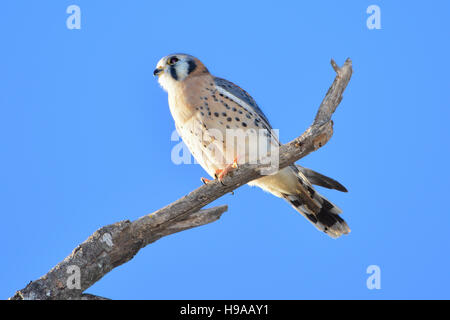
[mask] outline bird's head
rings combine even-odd
[[[161,86],[167,91],[172,87],[174,87],[177,83],[182,82],[191,77],[205,73],[208,73],[208,71],[204,65],[196,58],[192,56],[185,54],[173,54],[162,58],[158,62],[153,74],[158,77],[158,80]]]

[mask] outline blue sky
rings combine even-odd
[[[299,162],[340,181],[350,190],[347,194],[326,190],[319,191],[341,207],[353,233],[335,241],[317,231],[286,203],[256,188],[243,187],[211,204],[229,204],[229,210],[218,222],[167,237],[141,250],[132,261],[112,271],[87,292],[117,299],[389,299],[450,298],[449,170],[450,102],[448,1],[319,1],[304,3],[296,1],[221,2],[143,1],[18,1],[3,2],[0,17],[2,48],[0,52],[0,124],[1,142],[0,175],[1,245],[0,298],[7,298],[51,269],[99,227],[125,219],[132,220],[163,207],[200,186],[204,171],[197,165],[173,165],[169,154],[177,142],[169,140],[175,127],[167,106],[167,96],[151,74],[159,58],[178,51],[198,56],[214,75],[226,78],[246,89],[256,100],[286,143],[299,135],[311,123],[318,106],[335,76],[329,62],[332,57],[340,64],[351,56],[355,73],[334,116],[335,133],[328,145]],[[73,3],[81,7],[81,30],[68,30],[66,8]],[[381,8],[381,30],[368,30],[366,8],[373,3]],[[366,268],[372,264],[381,268],[381,290],[368,290]]]

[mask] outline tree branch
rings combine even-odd
[[[223,179],[224,186],[219,181],[214,181],[195,190],[184,197],[153,213],[142,217],[135,221],[123,221],[100,228],[61,262],[39,279],[28,284],[24,289],[17,291],[15,295],[9,299],[17,300],[30,299],[107,299],[100,297],[82,293],[109,272],[116,267],[132,259],[136,253],[147,245],[167,235],[210,223],[218,220],[227,209],[227,205],[201,210],[205,206],[220,197],[249,182],[262,176],[261,171],[262,165],[244,164]],[[301,136],[280,147],[279,154],[279,169],[286,167],[326,144],[333,134],[333,125],[331,117],[342,99],[342,95],[352,75],[352,62],[348,58],[340,69],[332,59],[331,64],[337,75],[320,106],[313,123]]]

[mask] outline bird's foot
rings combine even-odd
[[[233,163],[228,165],[223,169],[218,169],[215,171],[215,175],[217,179],[221,182],[222,182],[225,176],[235,169],[238,168],[237,157],[236,157],[233,162]]]
[[[213,180],[208,179],[203,177],[200,178],[200,179],[205,185],[213,181]]]
[[[217,180],[223,185],[224,185],[223,180],[225,177],[227,175],[232,171],[237,168],[238,168],[237,158],[236,157],[233,161],[233,163],[228,165],[223,169],[218,169],[216,170],[214,175]],[[202,177],[200,179],[205,185],[213,181],[215,181]]]

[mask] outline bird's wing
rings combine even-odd
[[[267,118],[263,112],[259,107],[253,98],[244,90],[230,81],[221,78],[215,77],[214,79],[216,87],[219,92],[227,96],[235,102],[251,113],[255,113],[261,118],[266,129],[270,131],[272,128]]]

